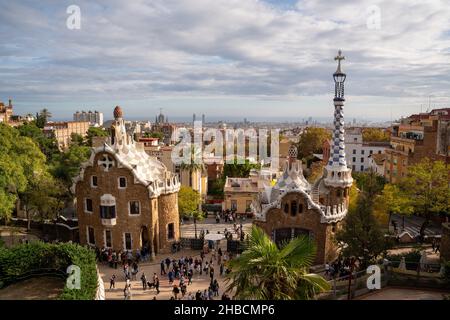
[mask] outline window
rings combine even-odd
[[[105,230],[105,247],[110,248],[112,247],[112,237],[111,230]]]
[[[362,165],[361,167],[361,171],[364,171],[364,166]]]
[[[291,216],[295,216],[297,213],[297,203],[296,201],[292,201],[291,204]]]
[[[130,201],[129,204],[129,214],[132,215],[139,215],[140,213],[140,202],[138,201]]]
[[[132,240],[131,233],[124,233],[124,249],[127,250],[131,250],[132,248]]]
[[[373,154],[373,150],[370,150],[369,153],[371,156]]]
[[[354,138],[354,142],[357,142],[358,139],[356,138]]]
[[[115,206],[100,206],[100,213],[101,219],[112,219],[116,218]]]
[[[91,187],[97,187],[98,185],[98,181],[97,176],[91,176]]]
[[[303,213],[303,206],[304,205],[300,204],[298,206],[298,211],[299,213]]]
[[[356,162],[356,157],[353,157],[352,160],[354,162]]]
[[[96,245],[95,244],[95,232],[93,227],[88,226],[87,229],[87,240],[88,244]]]
[[[235,200],[231,200],[231,210],[237,210],[237,201]]]
[[[356,149],[353,149],[353,154],[356,154]]]
[[[246,209],[250,209],[251,207],[252,201],[251,200],[247,200],[246,203]]]
[[[170,223],[169,225],[168,223],[168,232],[167,234],[168,240],[174,239],[175,237],[174,223]]]
[[[381,154],[383,152],[380,150],[379,149],[378,154]]]
[[[127,179],[124,177],[119,177],[119,188],[121,188],[122,189],[127,187]]]
[[[364,161],[364,158],[361,158],[361,163],[365,162]]]
[[[361,150],[361,154],[364,155],[365,154],[365,150]]]
[[[354,165],[352,165],[352,171],[355,171],[356,170],[356,166]]]
[[[92,213],[93,211],[93,204],[92,199],[86,198],[85,201],[85,212]]]
[[[286,214],[289,213],[289,205],[290,204],[286,203],[284,205],[284,211]]]

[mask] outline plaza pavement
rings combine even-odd
[[[238,239],[236,232],[234,231],[233,224],[235,223],[225,222],[222,218],[220,223],[216,223],[215,218],[209,217],[197,223],[197,236],[201,235],[200,234],[201,230],[207,230],[211,233],[218,233],[219,231],[223,234],[225,228],[233,234],[233,239]],[[180,227],[181,238],[195,238],[195,226],[193,221],[183,221]],[[239,226],[242,222],[243,229],[245,234],[248,234],[251,230],[252,224],[252,220],[247,218],[248,219],[242,220],[238,219],[236,223]]]
[[[179,284],[179,280],[175,279],[173,284],[169,285],[168,279],[167,275],[160,275],[160,262],[167,257],[178,260],[181,256],[194,257],[200,257],[200,251],[187,250],[183,250],[173,254],[161,254],[156,257],[155,261],[151,262],[141,262],[139,265],[139,271],[135,280],[131,281],[132,300],[151,300],[155,298],[158,300],[168,300],[173,296],[172,291],[174,284]],[[106,300],[124,300],[123,290],[125,286],[125,278],[122,265],[118,265],[117,269],[112,268],[104,263],[98,263],[99,272],[104,282]],[[209,274],[198,275],[195,271],[192,282],[192,284],[187,286],[186,298],[190,291],[194,296],[198,289],[202,291],[209,288],[210,281]],[[157,296],[155,289],[147,289],[145,292],[142,287],[142,283],[140,279],[143,271],[148,281],[152,282],[153,274],[156,273],[160,280],[160,292]],[[219,275],[219,267],[216,260],[213,264],[215,271],[215,278],[219,283],[219,296],[214,299],[221,299],[225,288],[224,277]],[[110,285],[110,278],[114,273],[116,277],[115,289],[109,289]],[[204,261],[210,262],[211,254],[207,254]],[[179,297],[182,297],[180,292]]]

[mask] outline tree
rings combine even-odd
[[[34,174],[45,171],[45,157],[34,142],[29,137],[22,137],[17,129],[8,126],[0,123],[0,218],[4,219],[6,223],[9,219],[13,211],[17,199],[17,195],[25,190],[28,184],[32,179]]]
[[[178,195],[178,207],[180,215],[190,217],[192,217],[194,213],[198,212],[201,199],[199,193],[190,187],[185,186],[181,186]]]
[[[392,214],[397,214],[403,216],[403,227],[404,225],[404,217],[412,214],[414,209],[412,205],[411,200],[397,185],[391,184],[386,184],[381,194],[380,199],[380,203],[384,211],[389,215],[388,224],[388,229],[390,223]]]
[[[71,144],[73,144],[79,146],[83,146],[85,145],[85,141],[82,135],[81,135],[77,133],[72,133],[71,136]]]
[[[50,169],[51,172],[54,177],[60,180],[65,189],[64,197],[67,201],[72,198],[72,195],[70,189],[73,183],[72,179],[78,174],[80,170],[81,164],[88,160],[90,153],[90,148],[85,146],[75,145],[77,144],[71,144],[68,150],[59,154],[55,156],[51,164]]]
[[[239,164],[238,165],[237,160],[235,160],[234,163],[226,163],[224,164],[223,173],[223,179],[225,179],[225,177],[249,177],[250,171],[253,169],[258,169],[261,167],[260,164],[253,164],[248,161],[250,160],[245,160],[245,163]]]
[[[307,159],[311,157],[315,153],[323,153],[323,145],[325,141],[331,139],[331,134],[327,129],[323,128],[310,127],[305,129],[305,131],[301,134],[300,139],[297,145],[299,159]]]
[[[313,299],[316,294],[329,290],[330,286],[324,278],[316,274],[309,273],[309,268],[313,263],[316,252],[316,248],[313,242],[304,236],[296,238],[285,244],[280,248],[272,241],[262,229],[253,225],[249,241],[249,247],[238,257],[229,262],[231,272],[227,275],[226,282],[228,283],[227,292],[234,292],[237,299],[276,300]]]
[[[153,131],[155,132],[146,132],[144,133],[144,137],[151,138],[157,138],[161,141],[163,141],[164,137],[164,134],[163,133],[158,131]]]
[[[400,181],[400,188],[404,191],[406,196],[410,199],[415,213],[421,216],[425,219],[420,228],[420,233],[422,240],[425,234],[425,230],[433,216],[440,214],[450,214],[450,204],[448,200],[450,197],[449,176],[449,172],[443,161],[431,161],[427,157],[419,163],[408,168],[408,173],[406,177]]]
[[[48,109],[44,108],[39,113],[36,118],[36,125],[40,128],[44,128],[48,121],[52,116],[51,112]]]
[[[31,121],[22,125],[17,128],[19,131],[21,136],[28,137],[32,139],[36,143],[47,158],[48,160],[52,159],[53,155],[59,154],[59,150],[57,144],[56,139],[47,137],[44,134],[42,129],[37,126],[35,121]]]
[[[28,223],[27,228],[29,231],[31,227],[31,222],[33,218],[32,214],[37,214],[40,218],[40,220],[55,218],[59,213],[62,208],[63,204],[61,200],[61,194],[64,189],[60,187],[60,182],[56,180],[47,172],[44,172],[39,174],[35,174],[33,179],[29,182],[25,191],[20,196],[22,203],[23,201]]]
[[[341,248],[341,253],[346,257],[354,257],[359,258],[363,267],[364,267],[375,261],[377,257],[386,252],[390,245],[389,241],[385,238],[380,225],[374,214],[374,206],[377,198],[376,193],[378,186],[374,176],[369,175],[365,183],[365,189],[359,192],[350,203],[347,215],[342,229],[337,232],[336,239]],[[352,193],[349,195],[352,197]]]
[[[384,130],[380,128],[365,128],[362,133],[363,141],[366,142],[386,142],[390,140],[390,137],[388,133]]]
[[[91,127],[88,129],[87,136],[87,142],[88,146],[92,147],[93,145],[93,138],[96,137],[105,137],[109,135],[107,131],[101,128],[97,127]]]
[[[369,171],[363,172],[353,172],[352,175],[356,182],[356,184],[359,189],[365,191],[368,187],[373,189],[367,191],[374,196],[381,193],[387,181],[383,176],[376,174],[371,168]]]

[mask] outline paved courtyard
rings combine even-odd
[[[216,223],[215,218],[209,217],[197,223],[197,235],[200,235],[201,230],[207,230],[211,233],[217,233],[219,232],[223,234],[225,229],[233,234],[233,239],[239,239],[234,229],[234,223],[226,222],[222,219],[220,223]],[[182,238],[195,238],[195,226],[193,221],[184,222],[180,226],[181,230],[180,230]],[[244,220],[239,220],[235,223],[238,227],[242,223],[243,230],[246,235],[250,232],[252,224],[252,220],[248,218]]]
[[[449,292],[436,291],[430,290],[402,288],[388,287],[377,291],[360,297],[355,300],[443,300],[445,295],[449,295]]]
[[[154,262],[139,263],[139,272],[136,280],[131,281],[132,295],[132,300],[151,300],[155,298],[158,300],[169,300],[172,296],[173,284],[179,285],[179,281],[175,279],[174,283],[170,286],[167,275],[160,275],[160,261],[167,257],[177,259],[183,256],[199,257],[200,251],[184,250],[175,254],[165,255],[159,255]],[[107,265],[98,263],[100,273],[104,282],[106,299],[109,300],[124,300],[123,290],[125,286],[125,279],[122,266],[120,264],[115,270]],[[186,298],[190,291],[195,296],[196,291],[208,289],[210,281],[209,275],[205,274],[199,275],[194,271],[193,283],[187,287]],[[143,271],[150,283],[155,272],[160,280],[160,292],[157,296],[155,289],[148,289],[144,292],[140,278]],[[224,277],[219,275],[219,267],[215,260],[213,264],[215,271],[215,277],[219,283],[219,297],[214,298],[219,300],[226,286],[224,282]],[[110,278],[114,273],[116,276],[116,282],[115,289],[109,289]],[[212,254],[207,254],[205,260],[209,262]]]

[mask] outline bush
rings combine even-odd
[[[392,255],[388,255],[387,258],[392,264],[394,267],[398,267],[403,256],[405,258],[406,268],[409,270],[416,270],[421,258],[421,252],[418,250],[414,250],[407,253]]]
[[[73,265],[80,267],[81,275],[81,289],[70,289],[65,287],[59,299],[70,300],[91,300],[95,298],[97,286],[97,277],[95,253],[91,250],[76,244],[67,243],[55,244],[51,244],[40,242],[33,242],[28,244],[21,244],[9,249],[5,248],[0,248],[0,283],[4,285],[15,282],[17,278],[32,271],[43,269],[52,269],[65,274],[68,266]]]

